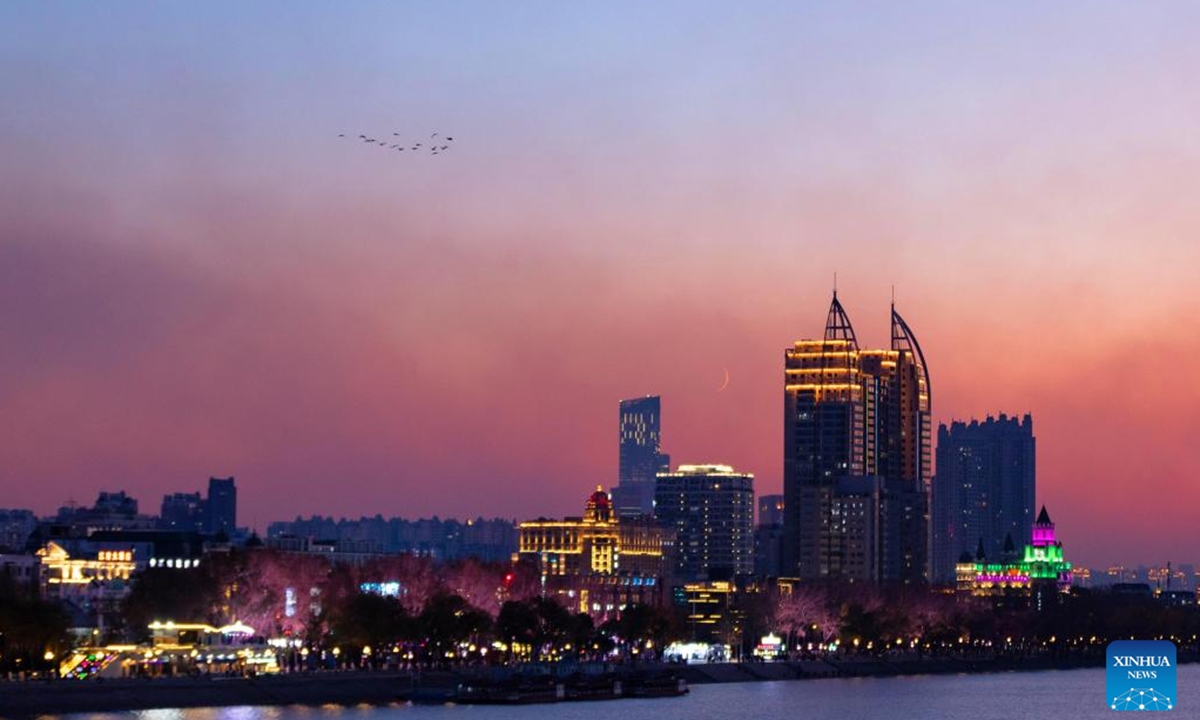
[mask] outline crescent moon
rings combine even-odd
[[[717,392],[721,392],[726,389],[730,381],[730,374],[727,368],[724,368],[724,380]]]

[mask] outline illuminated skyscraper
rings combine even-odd
[[[928,578],[928,498],[930,474],[930,387],[926,363],[913,333],[893,306],[891,313],[891,349],[861,350],[848,316],[834,292],[823,340],[800,340],[785,352],[784,570],[804,579],[831,577],[872,580],[919,582]]]
[[[669,469],[670,456],[661,452],[661,405],[659,396],[648,396],[641,398],[621,400],[619,411],[620,447],[618,485],[611,491],[618,516],[622,517],[651,516],[653,512],[655,477],[658,472]]]
[[[704,580],[727,580],[738,574],[750,574],[754,566],[753,533],[754,500],[753,475],[737,472],[729,465],[680,465],[676,472],[658,473],[655,500],[655,515],[659,524],[675,533],[675,562],[676,578],[689,581]]]
[[[981,543],[988,558],[999,558],[1006,542],[1030,537],[1034,518],[1036,483],[1036,444],[1030,414],[1021,420],[1001,414],[998,419],[989,417],[983,422],[956,422],[938,427],[937,474],[933,482],[933,575],[935,582],[954,582],[956,561],[963,552],[974,551]]]

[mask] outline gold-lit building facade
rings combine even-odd
[[[924,357],[907,323],[891,308],[891,349],[861,349],[848,317],[835,292],[822,340],[799,340],[785,351],[784,572],[806,579],[834,577],[923,583],[928,578],[928,497],[931,472],[930,382]],[[846,489],[846,479],[878,478],[878,492],[864,496],[855,481]],[[846,557],[847,548],[859,548],[853,558]]]
[[[133,549],[111,550],[100,550],[85,556],[72,557],[59,543],[49,542],[37,552],[41,567],[41,578],[43,594],[54,599],[68,597],[76,589],[94,588],[114,582],[123,590],[137,567]]]
[[[686,583],[674,589],[676,604],[685,610],[687,626],[692,641],[727,644],[736,647],[741,643],[745,623],[746,613],[739,605],[739,589],[735,583],[728,581],[709,581],[703,582]]]
[[[118,613],[120,603],[131,591],[130,578],[138,568],[134,549],[130,547],[121,549],[104,549],[73,555],[61,545],[52,541],[36,552],[40,564],[39,577],[41,594],[69,607],[76,632],[85,632],[82,628],[90,626],[102,631],[113,623]]]
[[[605,614],[631,603],[661,604],[662,590],[669,566],[669,544],[666,532],[648,519],[618,517],[609,494],[598,488],[588,498],[583,516],[556,520],[540,519],[520,523],[517,560],[531,563],[537,568],[547,592],[555,593],[580,612]]]

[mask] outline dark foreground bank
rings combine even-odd
[[[382,705],[407,702],[414,697],[414,680],[409,672],[369,672],[330,672],[242,678],[217,677],[64,681],[0,682],[0,717],[13,718],[91,712],[110,712],[164,708],[210,707],[252,705]],[[887,677],[905,675],[977,673],[1104,667],[1104,656],[1083,658],[949,658],[890,660],[853,659],[766,663],[731,663],[669,667],[690,684],[792,680],[831,677]],[[417,689],[455,688],[464,678],[459,673],[422,673]],[[1197,657],[1180,656],[1180,663],[1197,661]]]

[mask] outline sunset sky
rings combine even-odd
[[[782,352],[794,340],[821,334],[833,281],[864,346],[886,346],[891,287],[931,366],[934,422],[1033,412],[1038,445],[1038,499],[1049,506],[1070,559],[1086,564],[1200,561],[1200,372],[1200,47],[1197,3],[835,3],[725,4],[692,2],[561,3],[3,3],[0,18],[0,505],[49,512],[70,499],[90,505],[100,489],[125,489],[156,513],[163,493],[201,489],[210,475],[238,477],[240,522],[259,528],[297,514],[528,517],[578,513],[590,488],[616,482],[618,399],[662,394],[665,448],[676,462],[726,462],[755,474],[758,493],[782,491]],[[352,139],[396,133],[409,144],[449,133],[455,146],[440,156],[384,150]]]

